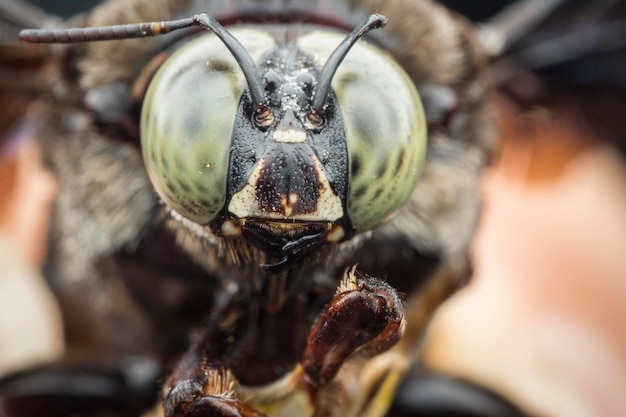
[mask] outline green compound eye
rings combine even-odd
[[[427,126],[421,101],[414,85],[401,67],[388,54],[362,41],[353,47],[339,67],[333,79],[332,86],[337,96],[345,127],[349,162],[347,208],[352,224],[357,231],[368,230],[384,222],[405,203],[413,191],[424,164],[427,145]],[[343,39],[343,35],[324,32],[313,32],[300,38],[299,43],[303,50],[311,52],[320,62],[324,62],[338,43]]]
[[[160,197],[172,208],[192,221],[202,224],[210,222],[223,207],[225,202],[231,137],[237,110],[246,82],[239,65],[231,53],[216,36],[209,34],[188,43],[165,61],[151,82],[144,101],[141,118],[141,144],[145,163],[152,182]],[[255,60],[274,45],[273,39],[263,31],[242,29],[232,31]]]

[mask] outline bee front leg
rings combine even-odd
[[[367,399],[366,389],[361,390],[362,384],[359,377],[370,360],[378,357],[384,352],[391,352],[394,345],[401,339],[405,329],[404,306],[395,289],[383,281],[358,272],[353,268],[345,273],[336,294],[319,316],[308,336],[306,346],[300,362],[293,371],[271,384],[260,387],[237,386],[239,394],[259,409],[274,417],[291,417],[295,415],[306,417],[352,417],[364,415],[359,413]]]
[[[403,305],[395,289],[378,279],[359,273],[353,267],[345,276],[338,288],[336,295],[318,319],[310,332],[301,365],[313,389],[322,386],[333,380],[342,365],[348,357],[356,356],[368,359],[390,349],[402,336],[405,325]]]

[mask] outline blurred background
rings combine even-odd
[[[70,17],[78,13],[84,12],[88,11],[100,2],[99,0],[63,0],[59,1],[43,0],[30,1],[30,3],[39,7],[52,14],[65,17]]]
[[[499,117],[501,145],[491,168],[486,172],[483,186],[484,212],[473,249],[476,273],[471,283],[442,307],[434,319],[426,341],[424,359],[428,367],[475,382],[512,401],[530,415],[550,417],[626,416],[626,167],[624,158],[626,129],[626,4],[617,0],[570,0],[492,63],[490,72],[495,84],[492,106]],[[6,134],[0,152],[0,294],[13,294],[0,302],[0,314],[7,317],[17,311],[30,313],[0,328],[0,375],[32,362],[49,360],[62,354],[63,346],[57,308],[38,272],[44,258],[47,217],[55,188],[54,180],[39,163],[37,145],[28,124],[0,125]],[[447,0],[443,2],[478,23],[487,21],[512,2]],[[39,1],[31,1],[51,13],[67,17],[90,9],[97,1]],[[4,113],[26,114],[36,110],[18,97]],[[20,334],[28,338],[27,349],[12,349]],[[19,280],[5,279],[10,275],[24,278]]]
[[[474,20],[478,21],[487,19],[497,11],[505,6],[508,2],[499,0],[486,0],[476,4],[471,5],[467,1],[461,0],[449,0],[442,3],[449,7],[456,10]],[[74,14],[90,10],[95,5],[99,3],[99,0],[64,0],[60,1],[48,0],[34,0],[29,3],[36,5],[50,13],[62,16],[68,17]]]

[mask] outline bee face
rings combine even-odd
[[[420,100],[413,83],[389,55],[363,41],[355,45],[336,71],[322,112],[317,112],[313,104],[323,65],[346,36],[330,31],[312,31],[292,39],[279,32],[273,34],[253,28],[240,28],[231,31],[256,62],[266,101],[262,115],[257,112],[245,79],[234,57],[215,35],[206,35],[188,43],[166,61],[151,82],[142,109],[141,140],[144,158],[155,189],[172,210],[226,238],[242,238],[266,252],[284,257],[287,244],[294,250],[301,241],[310,247],[313,240],[321,244],[343,241],[355,233],[368,230],[388,219],[408,198],[419,176],[425,156],[426,136],[424,116]]]

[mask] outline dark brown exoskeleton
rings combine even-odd
[[[58,415],[139,412],[157,391],[133,381],[160,381],[165,416],[381,416],[386,414],[396,387],[416,364],[420,338],[430,313],[469,275],[468,248],[479,213],[478,181],[495,143],[492,117],[487,109],[483,59],[470,24],[429,0],[313,1],[241,1],[109,0],[72,26],[95,27],[166,21],[171,23],[57,32],[33,31],[22,34],[25,41],[84,44],[51,47],[39,129],[46,159],[59,181],[47,275],[62,304],[67,329],[68,363],[22,377],[29,390],[12,390],[16,383],[5,382],[4,407],[10,415]],[[80,393],[61,383],[80,376],[87,382]],[[59,382],[53,394],[41,395],[45,376]],[[124,397],[135,390],[148,393],[142,403]],[[85,377],[85,362],[103,364]],[[162,372],[158,378],[147,364],[155,363]]]

